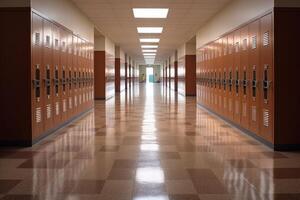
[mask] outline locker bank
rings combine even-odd
[[[0,110],[0,200],[18,199],[51,200],[55,199],[172,200],[252,199],[267,200],[300,199],[300,144],[299,125],[300,99],[298,78],[300,71],[299,51],[300,39],[300,0],[147,0],[0,0],[0,89],[1,93]]]

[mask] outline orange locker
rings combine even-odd
[[[233,65],[234,65],[234,37],[233,33],[230,33],[228,36],[228,52],[226,66],[228,73],[228,113],[228,117],[232,122],[234,119],[234,97],[234,83],[233,85],[234,73],[235,69]]]
[[[241,50],[240,54],[241,58],[241,72],[240,76],[241,84],[240,82],[241,88],[241,117],[241,126],[244,128],[248,129],[249,127],[249,119],[250,121],[249,114],[249,103],[250,97],[249,99],[250,93],[250,83],[249,79],[251,72],[250,70],[248,56],[249,40],[248,33],[249,35],[248,26],[244,26],[241,30]]]
[[[60,42],[61,44],[60,36],[60,32],[59,27],[53,24],[53,29],[52,33],[53,37],[53,72],[52,76],[53,84],[52,92],[53,96],[52,100],[53,108],[53,115],[54,125],[57,125],[61,123],[61,113],[60,115],[61,109],[60,107],[61,103],[61,95],[62,91],[61,90],[59,81],[61,76],[60,54]]]
[[[224,116],[228,116],[229,115],[228,108],[228,99],[229,91],[228,93],[229,88],[228,79],[228,45],[228,38],[229,37],[225,36],[223,38],[223,72],[223,110]]]
[[[67,72],[67,97],[68,95],[67,106],[68,118],[70,118],[72,117],[74,113],[73,108],[74,103],[73,100],[73,93],[74,95],[73,88],[73,38],[72,34],[68,34],[67,41],[68,46],[67,59]]]
[[[250,121],[249,126],[250,130],[256,133],[259,133],[259,124],[260,118],[259,114],[260,104],[260,96],[261,96],[259,88],[259,80],[261,80],[260,71],[260,48],[258,44],[260,43],[260,25],[259,20],[257,20],[249,24],[249,62],[251,85],[251,90],[249,103],[250,111]]]
[[[78,94],[79,96],[78,87],[78,55],[79,51],[78,40],[77,36],[73,35],[73,53],[72,70],[73,74],[72,75],[72,86],[73,92],[72,90],[73,96],[72,94],[73,102],[73,115],[76,115],[78,112]]]
[[[60,57],[60,62],[61,68],[60,75],[61,73],[60,80],[61,99],[61,115],[62,121],[64,121],[68,119],[67,110],[67,102],[68,98],[67,93],[67,63],[68,59],[67,52],[67,40],[68,40],[66,31],[62,29],[60,29],[61,42]]]
[[[43,72],[42,76],[44,81],[43,82],[44,92],[43,96],[46,98],[44,98],[44,102],[43,109],[45,114],[43,115],[44,121],[44,131],[46,131],[52,128],[54,124],[53,117],[53,96],[54,98],[53,89],[53,82],[52,82],[54,70],[53,69],[53,27],[52,23],[47,20],[44,19],[43,22],[44,37],[43,44]]]
[[[240,50],[241,52],[240,43],[240,30],[236,30],[234,33],[234,62],[233,66],[234,76],[233,74],[234,80],[234,93],[233,91],[234,99],[233,105],[234,109],[234,118],[233,118],[236,123],[240,124],[241,120],[241,96],[240,91],[241,93],[240,86],[240,78],[242,73],[241,72]]]
[[[32,129],[33,138],[38,137],[44,130],[43,126],[45,110],[43,109],[44,105],[45,95],[43,80],[44,76],[43,54],[42,55],[43,47],[43,20],[38,14],[32,13],[32,45],[31,43],[32,50],[32,64],[31,68],[32,86],[32,97],[31,95],[32,103]]]
[[[260,19],[260,39],[261,37],[260,46],[261,55],[260,58],[260,83],[259,88],[261,96],[260,109],[259,114],[260,112],[260,129],[262,137],[271,142],[273,142],[273,128],[274,104],[273,77],[274,76],[273,69],[273,41],[272,18],[272,14],[270,14],[265,16]]]

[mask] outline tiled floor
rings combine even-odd
[[[225,200],[230,199],[239,200],[262,199],[291,200],[300,199],[300,154],[274,152],[196,106],[195,98],[178,96],[157,84],[139,85],[132,90],[106,102],[96,101],[94,111],[31,148],[19,149],[0,149],[0,200],[26,200],[30,199],[53,200],[60,199],[75,200],[83,199],[118,200]]]

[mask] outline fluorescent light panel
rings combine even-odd
[[[163,29],[163,27],[137,27],[138,34],[139,33],[162,33]]]
[[[144,56],[155,56],[157,54],[155,53],[143,53]]]
[[[142,38],[141,37],[140,42],[147,43],[157,43],[161,40],[158,38]]]
[[[145,49],[150,48],[150,49],[152,48],[155,49],[153,48],[158,48],[158,45],[141,45],[141,48]]]
[[[133,13],[135,18],[167,18],[168,13],[169,9],[167,8],[133,8]]]
[[[157,52],[157,50],[155,49],[143,49],[142,52]]]

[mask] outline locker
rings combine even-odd
[[[234,87],[233,83],[234,73],[235,69],[233,65],[234,65],[234,37],[233,33],[230,33],[228,36],[228,52],[226,66],[228,73],[228,94],[227,92],[228,98],[228,118],[232,121],[234,121],[234,99]]]
[[[260,43],[260,25],[259,20],[257,20],[249,24],[249,57],[250,78],[251,80],[251,90],[249,103],[250,117],[249,127],[252,132],[259,133],[259,124],[260,118],[259,114],[260,104],[259,106],[260,100],[260,91],[258,87],[259,87],[260,73],[260,48],[258,44]]]
[[[68,119],[67,110],[67,104],[68,98],[67,93],[68,95],[67,82],[67,67],[68,57],[67,50],[68,36],[66,32],[62,29],[60,29],[61,43],[60,57],[61,75],[60,81],[61,99],[61,117],[62,121],[66,121]]]
[[[224,116],[228,116],[228,93],[229,95],[228,88],[228,37],[226,36],[224,37],[223,38],[223,108]]]
[[[268,141],[273,142],[273,112],[274,110],[273,85],[273,41],[272,18],[272,14],[270,14],[265,16],[260,19],[260,36],[261,40],[260,45],[261,54],[260,59],[260,78],[261,76],[260,83],[261,81],[260,88],[261,100],[260,105],[261,103],[261,108],[259,114],[261,135]]]
[[[234,76],[234,84],[233,82],[234,88],[233,108],[234,122],[240,124],[241,120],[241,96],[240,83],[241,83],[240,79],[242,72],[241,74],[240,58],[240,54],[241,50],[240,46],[241,42],[240,36],[241,36],[240,30],[236,30],[234,33],[234,62],[233,67],[234,73],[233,78]]]
[[[35,138],[42,134],[44,130],[43,124],[44,120],[44,95],[43,76],[44,72],[42,51],[43,49],[43,19],[37,14],[33,13],[32,16],[32,59],[31,73],[32,81],[32,108],[32,130],[33,138]]]
[[[44,106],[43,104],[44,116],[43,114],[44,121],[44,131],[46,131],[52,128],[54,124],[53,117],[53,111],[54,113],[53,104],[53,82],[52,82],[54,70],[53,69],[53,37],[52,33],[53,29],[53,24],[47,20],[44,19],[43,22],[44,37],[43,44],[43,72],[42,76],[44,81],[43,82],[44,91],[43,89],[44,101]]]
[[[78,55],[79,51],[78,40],[77,36],[73,35],[73,50],[72,73],[72,90],[73,96],[72,94],[73,102],[73,115],[76,115],[78,112],[78,94],[79,96],[78,87]]]
[[[67,110],[68,118],[71,118],[73,115],[74,114],[73,109],[73,81],[73,73],[72,69],[73,65],[73,37],[71,33],[69,33],[67,37],[68,50],[67,55],[67,75],[67,98],[68,96],[67,105]]]
[[[53,72],[52,76],[53,84],[52,92],[53,96],[52,100],[53,108],[53,122],[55,126],[60,124],[62,119],[61,118],[61,93],[62,93],[59,80],[61,79],[61,74],[60,55],[60,47],[61,43],[60,36],[60,28],[53,24],[52,26],[53,28],[53,32],[52,30],[53,36]]]
[[[249,99],[250,93],[250,83],[249,79],[251,72],[250,70],[248,56],[249,40],[248,33],[249,35],[248,26],[244,26],[241,30],[241,54],[240,52],[241,60],[241,72],[240,76],[241,82],[241,126],[244,128],[248,129],[249,127],[249,119],[250,121],[249,115],[250,117],[249,110],[249,103],[250,97]]]

